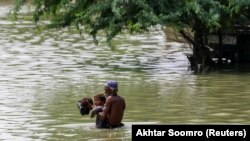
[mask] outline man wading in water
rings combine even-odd
[[[125,99],[117,94],[118,90],[118,84],[117,82],[113,80],[110,80],[105,83],[104,87],[106,98],[106,102],[104,106],[103,111],[98,113],[98,115],[101,117],[99,118],[105,122],[106,122],[105,127],[102,128],[113,128],[120,127],[124,125],[122,122],[123,117],[126,106],[125,101]]]

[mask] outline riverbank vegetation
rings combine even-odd
[[[182,0],[178,1],[174,0],[35,0],[34,3],[35,9],[33,13],[34,20],[37,24],[42,18],[50,19],[51,23],[47,27],[54,28],[58,28],[70,26],[74,26],[78,28],[80,32],[86,32],[93,36],[95,43],[98,43],[97,33],[100,31],[105,31],[107,40],[108,42],[118,34],[124,31],[131,33],[147,31],[152,26],[160,25],[163,27],[169,27],[173,29],[187,41],[192,47],[192,54],[187,55],[193,70],[202,72],[210,70],[216,65],[211,55],[211,49],[208,45],[208,37],[210,34],[214,34],[218,35],[218,42],[220,50],[217,65],[222,65],[222,54],[223,47],[222,36],[232,31],[233,31],[235,24],[247,24],[250,20],[250,0]],[[25,4],[26,0],[16,0],[14,11],[14,15],[17,15],[21,7]]]

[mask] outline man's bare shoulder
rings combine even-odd
[[[113,100],[112,96],[108,96],[107,98],[106,96],[106,103],[111,103],[112,99]]]
[[[119,95],[118,97],[121,99],[125,100],[124,97],[123,97]]]
[[[109,102],[107,103],[114,101],[124,101],[125,103],[125,101],[124,97],[117,95],[113,96],[108,96],[106,99],[106,103]]]

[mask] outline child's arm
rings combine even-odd
[[[92,118],[98,113],[103,111],[103,106],[99,106],[95,107],[95,108],[91,110],[91,118]]]

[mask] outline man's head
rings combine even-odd
[[[117,93],[118,89],[118,83],[114,80],[110,80],[108,81],[104,84],[105,88],[104,86],[105,90],[104,88],[106,94],[110,94]]]

